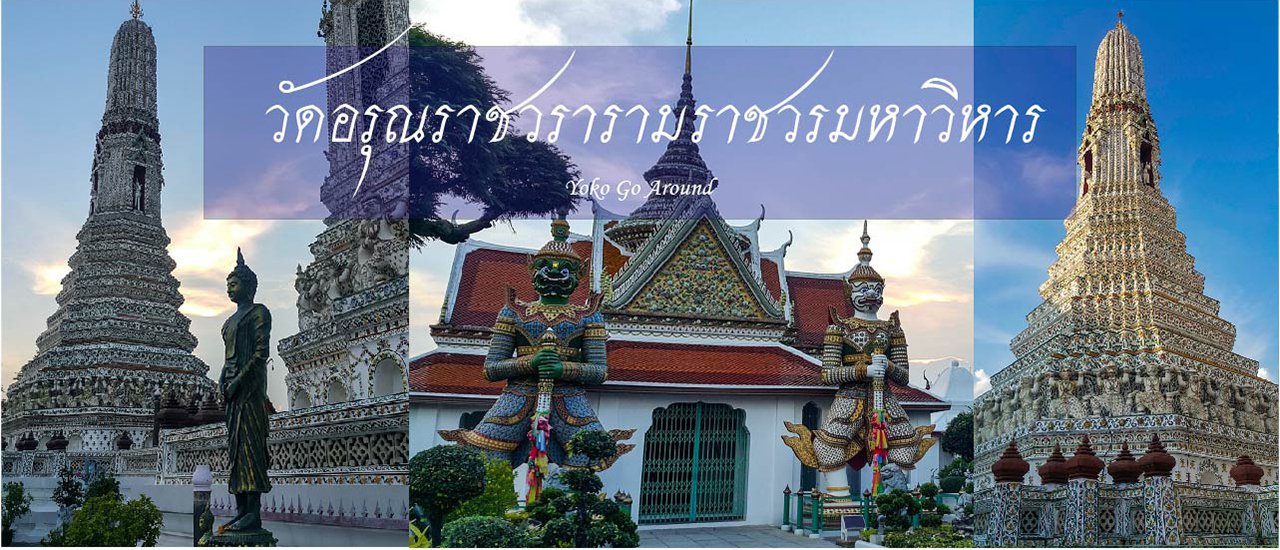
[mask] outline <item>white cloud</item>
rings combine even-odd
[[[569,3],[546,0],[488,0],[484,9],[476,9],[475,3],[437,0],[412,0],[410,11],[411,22],[424,24],[433,32],[477,46],[548,45],[625,45],[627,35],[659,29],[670,14],[679,10],[681,6],[676,0],[599,0]]]
[[[991,379],[984,369],[977,369],[974,374],[976,380],[974,388],[974,395],[976,396],[981,395],[991,389]]]
[[[174,274],[182,283],[180,290],[185,300],[180,310],[187,315],[197,317],[213,317],[230,310],[232,304],[227,298],[225,290],[225,278],[231,267],[235,265],[237,245],[245,250],[246,262],[251,264],[255,252],[253,245],[256,239],[268,231],[276,222],[259,220],[205,220],[198,212],[176,218],[191,220],[173,231],[169,252],[176,264]]]
[[[36,295],[57,295],[62,289],[61,281],[71,270],[65,261],[54,263],[29,263],[25,267],[31,274],[33,279],[32,290]]]

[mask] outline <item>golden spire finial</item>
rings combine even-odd
[[[691,48],[693,43],[692,36],[693,12],[693,0],[690,0],[690,4],[688,18],[688,24],[686,46],[686,53],[685,74],[691,74]]]
[[[1121,23],[1124,16],[1124,12],[1123,9],[1119,9],[1117,13],[1117,24]]]
[[[139,19],[142,15],[142,10],[140,6],[139,0],[134,0],[130,10],[133,19]]]

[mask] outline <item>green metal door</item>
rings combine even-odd
[[[745,412],[724,404],[710,404],[700,402],[675,404],[654,410],[653,425],[646,433],[639,508],[640,524],[666,524],[741,520],[744,516],[746,474],[749,438],[745,425]]]
[[[820,410],[814,403],[810,402],[805,405],[802,411],[802,424],[812,431],[816,431],[819,427],[820,415]],[[807,491],[815,489],[817,482],[817,473],[816,469],[802,466],[800,490]]]

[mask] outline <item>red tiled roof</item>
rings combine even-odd
[[[838,314],[845,317],[853,315],[853,306],[845,294],[844,281],[840,279],[811,277],[795,275],[787,275],[787,281],[790,301],[795,304],[794,310],[795,322],[798,332],[796,338],[796,347],[820,347],[827,327],[830,323],[829,308],[834,306]]]
[[[506,288],[515,288],[518,299],[529,301],[536,300],[537,296],[532,287],[528,267],[528,253],[481,248],[470,251],[463,261],[461,277],[449,324],[455,326],[491,327],[506,300]],[[585,303],[590,289],[589,279],[585,277],[571,298],[571,303]],[[591,258],[591,241],[578,241],[571,245],[578,254],[585,259]]]
[[[503,383],[488,382],[483,373],[484,356],[452,353],[430,353],[412,361],[409,377],[411,391],[435,393],[496,395],[503,389]]]
[[[781,294],[781,289],[778,272],[777,264],[771,260],[762,258],[761,263],[761,272],[765,286],[771,296],[776,300],[780,300]]]
[[[609,342],[609,381],[661,384],[753,386],[822,386],[819,367],[795,352],[774,346],[731,346],[643,342],[615,340]],[[411,364],[410,387],[415,392],[487,395],[498,395],[503,383],[490,383],[483,377],[483,356],[446,353],[433,353],[422,356]],[[902,402],[943,403],[935,397],[919,389],[890,383],[891,392]]]
[[[603,272],[611,276],[615,276],[630,258],[625,256],[620,249],[609,240],[603,240]]]

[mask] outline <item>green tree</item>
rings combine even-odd
[[[156,545],[163,525],[163,516],[154,503],[145,495],[125,502],[118,494],[104,494],[87,498],[83,506],[75,512],[68,524],[50,533],[43,543],[48,546],[66,546],[73,547],[98,546],[123,547]]]
[[[509,461],[485,457],[485,487],[483,493],[464,502],[445,517],[445,524],[464,517],[473,516],[504,517],[506,513],[516,506],[518,498],[514,488],[514,474]]]
[[[942,492],[951,493],[958,493],[965,485],[967,476],[971,470],[972,466],[970,462],[962,457],[957,456],[952,462],[938,470],[939,484]]]
[[[884,525],[886,530],[897,531],[905,531],[911,527],[911,517],[921,512],[920,503],[913,495],[900,489],[895,489],[888,493],[878,496],[875,501],[878,513],[884,517]]]
[[[51,497],[52,501],[65,509],[70,509],[79,506],[83,503],[85,496],[84,488],[80,480],[72,470],[65,466],[59,470],[59,479]]]
[[[445,517],[464,502],[484,493],[486,483],[484,458],[476,451],[455,445],[439,446],[420,452],[411,458],[409,466],[410,500],[415,509],[420,509],[430,527],[429,535],[432,545],[438,547],[441,543],[443,526]]]
[[[101,496],[113,496],[118,499],[121,498],[120,485],[117,479],[110,473],[102,473],[90,482],[85,495],[85,500]]]
[[[576,433],[565,446],[570,455],[581,455],[587,458],[588,468],[562,470],[558,476],[568,491],[552,488],[545,489],[539,500],[530,507],[529,517],[541,523],[539,545],[550,547],[637,547],[639,542],[635,524],[625,510],[600,494],[603,484],[596,472],[616,453],[616,444],[608,433],[600,430],[586,430]]]
[[[3,485],[3,494],[0,499],[0,528],[3,532],[3,543],[6,547],[11,545],[14,534],[13,525],[19,519],[29,513],[32,496],[25,491],[24,485],[20,482],[10,482]]]
[[[510,128],[506,138],[492,143],[498,123],[478,116],[473,139],[471,115],[461,114],[447,124],[439,142],[429,139],[422,143],[410,143],[410,230],[416,245],[430,239],[455,244],[465,241],[473,234],[489,227],[496,221],[522,216],[541,216],[567,209],[574,201],[566,185],[580,174],[569,158],[553,145],[541,141],[529,142],[516,128]],[[483,113],[493,106],[507,102],[508,94],[485,73],[481,58],[471,46],[432,34],[420,26],[410,31],[410,108],[415,114],[444,105],[458,109],[474,105]],[[477,206],[481,212],[479,218],[462,223],[441,216],[442,202],[449,197],[459,198]]]
[[[973,417],[972,411],[966,411],[956,415],[948,424],[941,441],[941,449],[963,458],[967,461],[972,461],[974,452]]]

